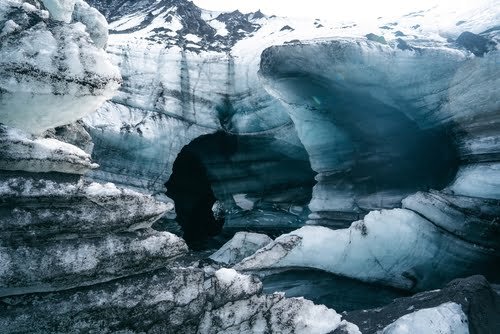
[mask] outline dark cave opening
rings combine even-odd
[[[184,147],[178,155],[173,165],[171,177],[165,184],[167,190],[166,195],[175,201],[176,220],[183,230],[183,237],[191,248],[200,248],[202,243],[208,238],[221,232],[225,219],[220,215],[216,218],[212,209],[217,199],[212,189],[211,181],[204,160],[211,155],[217,155],[228,156],[235,151],[235,137],[218,131],[216,134],[201,136]]]
[[[226,222],[235,223],[226,232],[235,232],[234,226],[238,225],[241,220],[252,221],[258,225],[262,215],[264,221],[285,221],[292,215],[282,208],[287,206],[300,205],[307,206],[311,198],[315,174],[311,168],[306,151],[302,146],[292,145],[286,141],[281,141],[269,135],[254,135],[248,136],[231,134],[221,131],[211,134],[203,135],[193,140],[181,150],[174,162],[171,176],[165,184],[167,190],[165,194],[175,202],[176,220],[183,232],[183,237],[191,249],[205,249],[209,239],[221,233]],[[237,196],[249,195],[256,204],[255,210],[238,207]]]

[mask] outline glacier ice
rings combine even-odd
[[[453,303],[445,303],[434,308],[424,309],[406,315],[398,319],[390,325],[384,328],[380,333],[384,334],[426,333],[433,334],[468,334],[469,332],[467,317],[463,312],[460,305]]]
[[[216,252],[209,257],[213,260],[222,263],[232,265],[255,253],[259,249],[273,241],[268,235],[248,232],[239,232],[234,235],[234,237],[225,244]]]
[[[339,25],[322,22],[323,27],[311,28],[311,20],[289,21],[283,18],[239,13],[218,14],[201,11],[182,1],[174,7],[167,3],[113,3],[108,6],[90,1],[107,15],[111,29],[108,49],[113,63],[120,65],[125,81],[118,94],[97,112],[88,116],[85,120],[97,145],[94,157],[101,167],[89,175],[96,180],[109,181],[159,194],[172,174],[172,168],[181,150],[203,136],[221,131],[236,135],[251,136],[261,135],[286,141],[302,151],[317,174],[312,197],[307,209],[301,203],[301,215],[289,214],[297,203],[268,201],[266,206],[255,206],[250,210],[239,207],[232,197],[242,193],[254,203],[259,203],[259,198],[247,190],[256,184],[253,179],[239,179],[237,184],[218,181],[214,186],[215,197],[225,205],[226,227],[244,228],[257,225],[301,226],[308,215],[310,224],[345,227],[371,210],[399,207],[402,199],[414,192],[445,188],[453,179],[461,161],[473,162],[487,157],[495,150],[497,138],[493,130],[499,103],[493,97],[499,76],[495,64],[499,54],[493,47],[479,58],[455,41],[465,30],[490,41],[495,41],[496,32],[482,33],[493,26],[497,16],[481,4],[466,13],[459,11],[444,19],[442,8],[435,8],[424,15],[409,15],[397,19],[397,29],[382,29],[382,18],[375,24]],[[370,33],[383,37],[387,44],[369,41],[365,36]],[[467,18],[461,26],[448,25],[447,20]],[[215,170],[213,179],[228,179],[227,175]],[[233,30],[235,22],[240,22],[247,32]],[[294,30],[278,31],[289,24]],[[231,172],[237,177],[240,169]],[[221,35],[229,41],[221,42]]]
[[[41,0],[46,8],[49,10],[50,16],[53,20],[60,21],[67,23],[71,22],[73,12],[76,0]]]
[[[472,333],[498,327],[494,293],[484,278],[476,277],[451,282],[441,290],[423,292],[374,310],[351,311],[341,314],[301,298],[285,298],[284,293],[263,294],[263,284],[254,276],[244,275],[234,269],[262,274],[312,267],[369,282],[414,290],[440,287],[454,277],[480,272],[497,281],[498,245],[498,65],[498,13],[478,8],[465,14],[457,9],[455,23],[440,15],[438,6],[422,14],[413,12],[394,22],[384,18],[361,24],[287,19],[257,13],[218,13],[201,10],[190,1],[89,1],[112,21],[109,36],[105,17],[81,0],[7,1],[0,2],[0,122],[7,124],[0,128],[0,292],[0,324],[5,331],[115,332],[232,333],[297,332],[301,333],[401,331],[405,327],[448,330],[445,320],[434,327],[425,325],[447,314],[455,318],[457,330],[465,330],[467,320]],[[293,230],[309,220],[310,225],[277,238],[240,232],[211,258],[220,262],[192,259],[207,253],[190,253],[182,238],[150,228],[171,207],[142,192],[175,203],[178,221],[188,220],[195,236],[210,230],[205,217],[223,220],[227,229]],[[221,263],[237,263],[234,268],[221,268]],[[170,200],[163,195],[165,181]],[[68,125],[84,115],[86,120]],[[215,216],[211,200],[218,204]]]
[[[309,267],[319,269],[369,282],[377,282],[407,290],[419,290],[437,287],[455,277],[472,274],[478,271],[489,274],[496,279],[498,274],[494,266],[499,256],[497,250],[467,242],[443,232],[431,222],[414,212],[406,209],[391,209],[393,210],[372,211],[362,220],[354,222],[349,228],[334,230],[319,226],[307,226],[280,237],[234,266],[239,270],[265,270],[277,268]],[[487,225],[484,230],[490,230]]]
[[[111,64],[105,51],[94,44],[87,31],[85,25],[77,21],[66,24],[52,24],[51,18],[46,18],[43,10],[23,6],[17,1],[9,0],[0,7],[0,27],[8,23],[11,28],[13,20],[19,27],[2,37],[2,44],[0,48],[0,87],[2,94],[0,98],[1,122],[7,125],[19,128],[31,133],[38,134],[47,129],[72,122],[95,110],[106,100],[113,96],[121,81],[120,73],[117,67]],[[51,6],[69,6],[70,1],[51,1]],[[81,18],[88,18],[87,23],[97,21],[88,14],[82,13]],[[101,25],[101,31],[105,28]]]
[[[31,138],[31,135],[24,133],[18,129],[10,128],[0,125],[0,169],[7,170],[16,170],[32,172],[58,172],[74,174],[83,174],[99,166],[92,162],[90,155],[79,148],[52,138]]]
[[[483,198],[500,199],[500,165],[497,163],[485,163],[481,164],[472,164],[462,167],[459,171],[454,181],[447,187],[454,193],[466,196]]]
[[[492,60],[498,58],[498,51],[492,51],[482,58],[472,57],[465,52],[445,45],[425,44],[412,51],[404,50],[359,39],[338,38],[333,40],[313,41],[299,45],[272,46],[263,52],[260,73],[269,91],[284,103],[294,122],[301,140],[310,156],[312,168],[319,173],[309,208],[320,217],[325,216],[324,212],[360,213],[377,208],[392,208],[407,195],[417,190],[440,189],[452,181],[462,154],[467,154],[469,159],[477,159],[465,148],[482,145],[476,154],[487,154],[486,150],[494,149],[497,138],[492,132],[499,103],[490,89],[498,84],[498,68]],[[472,117],[482,123],[471,123],[466,121]]]

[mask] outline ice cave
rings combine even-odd
[[[374,7],[364,0],[343,3],[318,1],[261,2],[266,10],[246,10],[247,2],[234,1],[223,10],[216,8],[223,3],[197,0],[0,0],[0,333],[138,333],[465,334],[500,334],[500,3],[496,0],[479,0],[467,3],[431,0],[390,5],[391,0],[383,0]]]

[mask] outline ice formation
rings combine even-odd
[[[16,129],[0,126],[0,168],[4,170],[22,170],[32,172],[57,172],[79,174],[83,174],[98,167],[98,164],[92,163],[90,155],[79,148],[52,138],[38,138],[30,139],[31,136]]]
[[[273,241],[269,236],[263,234],[244,232],[238,232],[232,239],[225,244],[216,252],[210,256],[212,260],[226,264],[232,265],[239,262],[248,256],[252,255],[259,249]]]
[[[19,128],[32,133],[38,134],[47,129],[73,122],[89,113],[94,111],[106,100],[112,97],[119,86],[121,81],[119,69],[110,62],[106,52],[101,48],[105,43],[104,32],[107,28],[103,16],[85,8],[86,4],[79,2],[77,14],[72,20],[73,9],[75,1],[44,1],[51,15],[47,16],[47,11],[16,0],[6,0],[0,6],[0,25],[3,29],[2,44],[0,48],[0,87],[2,94],[0,98],[1,122],[6,125]],[[56,24],[53,20],[62,20],[64,24]]]
[[[423,309],[404,316],[398,319],[392,324],[388,326],[381,331],[382,334],[425,333],[456,334],[468,334],[469,332],[467,321],[467,318],[458,304],[452,303],[446,303],[434,308],[428,309]]]
[[[255,13],[205,11],[186,0],[88,0],[7,0],[0,2],[0,278],[0,326],[5,332],[238,333],[398,333],[405,332],[495,333],[500,328],[498,295],[483,276],[448,281],[477,273],[498,282],[500,194],[499,158],[499,13],[493,0],[482,0],[449,13],[441,6],[395,18],[381,18],[364,23],[284,18]],[[340,312],[302,298],[287,298],[284,293],[265,294],[260,277],[313,268],[357,280],[406,290],[404,295],[430,289],[374,309]],[[269,233],[275,240],[263,234],[240,232],[215,253],[189,251],[217,233],[249,230]],[[157,228],[175,214],[175,218],[183,230],[183,238]]]
[[[496,275],[496,269],[490,266],[498,261],[498,250],[484,247],[455,238],[453,234],[444,233],[432,223],[413,211],[405,209],[371,211],[363,220],[354,222],[348,229],[334,230],[319,226],[308,226],[281,236],[234,267],[240,270],[248,270],[277,268],[310,267],[320,269],[370,282],[378,282],[404,289],[425,289],[437,287],[455,277],[473,274],[478,270]],[[491,227],[485,226],[483,231],[488,232]],[[439,274],[432,268],[440,268]]]

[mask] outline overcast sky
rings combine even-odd
[[[336,19],[340,18],[348,20],[353,19],[357,20],[371,18],[375,18],[381,16],[391,16],[405,14],[414,10],[427,9],[437,4],[448,5],[452,8],[456,8],[467,4],[475,0],[192,0],[201,8],[218,11],[232,11],[238,9],[243,12],[249,12],[261,9],[264,13],[269,15],[273,14],[281,16],[300,17],[316,17]]]

